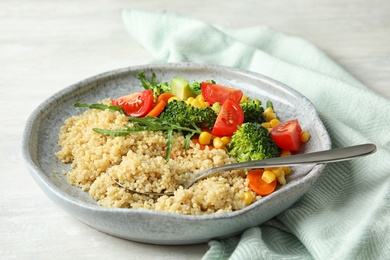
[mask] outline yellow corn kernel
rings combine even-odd
[[[274,113],[274,111],[272,107],[269,107],[264,110],[264,115],[271,113]]]
[[[265,113],[266,120],[269,122],[274,119],[276,119],[276,113],[267,113],[266,115]]]
[[[309,132],[307,131],[302,131],[300,137],[301,137],[301,141],[304,143],[308,142],[311,136]]]
[[[195,98],[193,97],[188,97],[186,101],[186,102],[190,104]]]
[[[210,103],[206,101],[204,103],[206,107],[211,107]]]
[[[168,99],[168,103],[173,101],[176,100],[180,101],[181,99],[175,96],[172,97]]]
[[[262,180],[269,184],[269,183],[273,182],[276,178],[275,174],[271,171],[267,170],[265,170],[262,175]]]
[[[231,139],[231,137],[229,136],[224,136],[222,137],[221,138],[221,139],[225,146],[226,145],[229,143],[230,143]]]
[[[200,100],[195,99],[193,100],[192,100],[190,104],[194,107],[201,107],[201,105],[199,101]]]
[[[240,103],[245,102],[248,100],[248,99],[246,95],[242,95],[240,102]]]
[[[270,122],[264,122],[263,121],[262,126],[268,129],[272,127],[271,126]]]
[[[279,183],[279,184],[284,185],[286,184],[286,180],[284,175],[280,176],[277,178],[277,179]]]
[[[284,177],[284,172],[282,168],[283,167],[275,167],[277,168],[273,168],[272,171],[275,175],[277,178],[278,178],[283,175]]]
[[[196,96],[196,98],[198,101],[202,101],[205,102],[205,100],[202,94],[198,94],[200,95]]]
[[[271,119],[269,122],[269,123],[271,127],[272,128],[273,128],[280,124],[280,121],[278,119],[274,118],[275,119]]]
[[[204,108],[208,107],[207,102],[199,100],[198,100],[200,104],[200,107],[204,109]]]
[[[219,137],[215,137],[213,140],[213,146],[218,149],[221,149],[225,147],[225,145],[221,138]]]
[[[288,150],[282,150],[280,154],[280,157],[289,156],[291,156],[291,152]]]
[[[203,131],[199,136],[199,142],[200,144],[207,145],[211,143],[212,136],[211,133]]]
[[[246,205],[250,205],[253,201],[254,200],[254,196],[251,192],[247,191],[248,192],[244,192],[242,196],[242,200],[245,201]]]
[[[287,175],[291,174],[291,168],[288,166],[282,167],[283,170],[285,175],[287,176]]]

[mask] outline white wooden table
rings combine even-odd
[[[169,0],[135,1],[118,0],[114,1],[105,0],[87,1],[1,0],[0,5],[0,95],[1,99],[0,120],[0,196],[0,259],[7,259],[86,259],[90,258],[133,259],[200,259],[208,248],[207,244],[184,246],[160,246],[137,243],[119,239],[99,232],[79,222],[48,199],[35,183],[27,171],[21,153],[21,139],[25,123],[32,110],[54,93],[77,81],[102,72],[123,67],[148,63],[151,57],[126,31],[121,19],[122,9],[165,10],[176,12],[223,26],[240,27],[266,25],[283,32],[302,37],[317,45],[369,87],[385,97],[390,98],[390,0],[357,1],[339,0],[329,1],[325,0],[315,1],[306,0],[286,1],[279,0],[269,1],[244,0],[238,1],[193,1],[189,2]]]

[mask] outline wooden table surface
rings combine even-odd
[[[239,1],[194,1],[154,0],[150,1],[100,0],[93,1],[1,0],[0,5],[0,91],[2,108],[0,112],[0,172],[2,179],[0,183],[0,259],[87,259],[91,258],[144,259],[200,259],[208,248],[207,244],[184,246],[160,246],[137,243],[116,238],[97,231],[79,222],[48,199],[35,183],[25,167],[21,151],[21,140],[25,123],[32,110],[47,98],[67,86],[80,80],[99,73],[118,68],[149,63],[151,57],[126,31],[121,18],[121,10],[126,9],[136,9],[153,11],[168,10],[216,24],[235,28],[262,25],[266,25],[282,32],[302,37],[315,44],[349,71],[366,85],[381,95],[390,98],[390,0],[329,1],[325,0],[315,1],[306,0],[284,1],[280,0],[268,1],[243,0]]]

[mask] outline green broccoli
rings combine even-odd
[[[137,77],[140,81],[143,87],[148,90],[152,90],[154,99],[156,100],[159,95],[163,93],[170,93],[171,91],[171,86],[166,82],[157,83],[156,80],[156,76],[154,72],[152,74],[151,80],[149,81],[144,74],[144,72],[142,71],[138,73],[138,77]]]
[[[192,106],[188,104],[184,101],[175,100],[168,103],[165,108],[163,112],[158,117],[172,123],[182,125],[180,126],[192,128],[197,127],[199,128],[204,127],[211,129],[216,121],[217,115],[214,110],[208,107],[204,108],[197,108]]]
[[[194,95],[196,95],[196,96],[201,94],[201,82],[198,82],[197,81],[193,82],[190,86],[190,88]],[[215,81],[213,80],[208,80],[204,81],[210,83],[215,84]]]
[[[250,99],[246,101],[241,103],[240,104],[240,105],[244,113],[244,123],[247,122],[262,123],[266,121],[266,119],[264,115],[264,108],[262,107],[262,103],[260,100],[256,99]]]
[[[255,160],[259,160],[276,157],[280,156],[280,151],[278,147],[269,135],[269,131],[259,123],[248,122],[243,124],[239,126],[237,131],[233,134],[231,142],[227,146],[228,154],[236,158],[239,162]]]
[[[153,95],[155,99],[160,95],[163,93],[171,93],[171,87],[167,82],[163,82],[158,84],[151,90],[153,91]]]
[[[215,102],[211,107],[215,112],[217,115],[219,113],[222,107],[219,102]]]

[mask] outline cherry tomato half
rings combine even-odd
[[[216,121],[212,130],[212,134],[216,136],[229,136],[233,134],[237,130],[238,126],[242,124],[244,120],[244,114],[240,105],[236,102],[228,98],[223,104],[219,113],[218,114]]]
[[[145,90],[143,91],[124,96],[120,97],[116,99],[112,100],[112,104],[120,107],[123,109],[127,116],[138,117],[142,117],[144,116],[152,109],[154,101],[152,90]]]
[[[301,127],[297,119],[287,121],[280,124],[273,128],[270,133],[271,138],[272,138],[278,147],[285,150],[294,151],[299,151],[301,148],[302,143],[300,135],[302,131]]]
[[[201,87],[201,91],[203,96],[208,103],[213,104],[217,102],[219,102],[222,106],[226,100],[230,99],[238,103],[241,99],[243,92],[240,90],[223,86],[206,82],[202,82]]]

